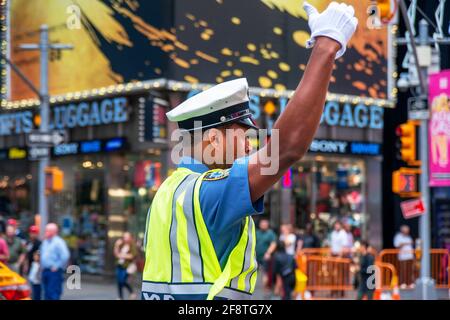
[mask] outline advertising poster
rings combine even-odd
[[[450,97],[450,70],[447,70],[431,75],[429,81],[429,99],[431,115],[429,126],[429,160],[430,186],[435,187],[439,187],[450,186]]]
[[[302,0],[247,0],[243,1],[215,0],[76,0],[7,0],[8,15],[6,31],[11,60],[37,85],[39,84],[39,51],[20,51],[19,44],[39,42],[39,25],[48,24],[50,42],[74,45],[74,50],[52,51],[50,55],[50,94],[55,95],[159,78],[163,78],[191,83],[216,83],[244,76],[248,78],[250,86],[278,90],[295,89],[304,71],[311,51],[305,48],[305,43],[310,35]],[[348,47],[347,52],[336,66],[330,87],[332,93],[384,99],[388,99],[387,40],[387,29],[367,30],[368,12],[371,1],[347,0],[354,6],[359,22],[358,28]],[[34,98],[36,97],[12,71],[9,75],[8,95],[11,100]],[[324,10],[331,1],[319,0],[309,0],[320,11]]]

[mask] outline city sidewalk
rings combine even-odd
[[[81,289],[68,289],[66,283],[64,285],[64,290],[62,300],[118,300],[118,291],[115,279],[113,276],[105,277],[107,276],[81,275]],[[134,276],[129,282],[131,283],[139,300],[140,298],[141,276],[140,274]],[[255,292],[252,299],[259,300],[264,299],[260,277],[258,277]],[[126,300],[128,297],[128,291],[124,288],[124,295]]]
[[[64,289],[62,300],[118,300],[118,291],[116,281],[117,280],[112,276],[81,275],[81,289],[68,289],[65,282]],[[140,283],[141,275],[136,275],[128,282],[131,284],[139,300],[140,297]],[[128,299],[128,292],[124,287],[124,295],[125,299]]]
[[[81,288],[69,290],[65,284],[62,300],[118,300],[118,292],[115,280],[112,276],[107,277],[105,276],[82,275],[81,280]],[[257,280],[255,289],[252,300],[267,300],[262,289],[262,277],[258,277]],[[140,300],[141,275],[137,275],[130,281],[138,297]],[[347,292],[344,298],[339,298],[339,300],[354,300],[356,296],[356,292]],[[125,300],[128,298],[128,290],[124,289]],[[272,295],[271,299],[277,300],[280,298]]]
[[[116,283],[113,277],[86,275],[82,275],[81,280],[81,288],[69,290],[65,283],[62,300],[118,300],[118,292]],[[258,277],[254,294],[252,300],[263,300],[265,299],[262,287],[262,277]],[[140,298],[141,275],[135,275],[130,282],[135,290],[135,291],[139,300]],[[401,300],[408,300],[415,299],[413,290],[400,290]],[[449,300],[449,291],[446,289],[437,289],[438,300]],[[346,292],[345,296],[337,298],[339,300],[356,300],[356,291]],[[128,298],[128,290],[124,289],[125,300]],[[317,297],[320,294],[316,293],[316,299],[322,299]],[[322,295],[325,300],[331,299]],[[275,296],[273,299],[277,299]]]

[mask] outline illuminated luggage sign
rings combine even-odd
[[[76,104],[72,104],[65,106],[58,106],[53,108],[53,117],[50,125],[50,129],[59,129],[81,127],[102,125],[125,122],[128,120],[127,103],[127,99],[123,97],[119,98],[101,100],[100,102],[94,101],[90,103],[86,102],[83,102],[77,105]]]
[[[349,103],[341,103],[334,101],[326,101],[320,123],[322,125],[369,129],[383,129],[384,121],[383,116],[384,112],[384,108],[374,105],[366,105],[362,103],[353,106]],[[281,110],[281,112],[285,109],[288,103],[288,98],[279,98],[277,109],[272,115],[264,117],[266,103],[261,103],[261,100],[259,96],[251,96],[250,98],[249,105],[253,118],[261,123],[263,117],[267,123],[261,126],[266,127],[270,130]]]
[[[383,118],[384,108],[372,105],[367,107],[365,104],[358,104],[353,107],[349,104],[340,104],[335,101],[330,101],[325,104],[324,111],[321,118],[321,124],[326,124],[330,126],[353,127],[359,128],[382,129],[384,124]]]
[[[127,98],[123,97],[116,97],[118,98],[106,99],[98,101],[86,102],[82,102],[78,104],[73,104],[57,106],[51,108],[51,113],[49,126],[49,130],[58,129],[56,130],[91,126],[106,125],[116,123],[127,122],[129,117],[127,108],[128,104]],[[16,134],[29,133],[34,129],[34,113],[30,110],[14,113],[8,113],[0,115],[0,136]]]

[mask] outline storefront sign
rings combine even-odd
[[[0,160],[16,160],[25,159],[27,155],[27,150],[22,148],[10,148],[8,149],[4,149],[0,150]]]
[[[348,142],[344,141],[319,140],[313,140],[312,145],[311,143],[310,150],[311,152],[332,153],[339,153],[346,154],[347,152],[348,146]]]
[[[351,105],[350,103],[341,103],[334,101],[326,101],[320,123],[322,125],[356,128],[369,129],[383,129],[384,124],[384,120],[383,116],[384,112],[384,108],[373,105],[368,106],[364,104]],[[271,130],[274,123],[280,114],[286,108],[288,101],[285,97],[278,100],[270,99],[268,103],[257,96],[251,96],[249,103],[253,118],[264,128]],[[276,107],[275,111],[271,108],[266,108],[269,102]],[[267,109],[272,112],[267,113]]]
[[[429,184],[433,187],[441,187],[450,186],[450,98],[450,69],[436,74],[429,76],[429,100],[431,107],[431,117],[429,127],[429,167],[430,179]]]
[[[4,136],[13,134],[30,133],[33,128],[33,111],[24,111],[20,112],[0,114],[0,136]]]
[[[123,138],[114,138],[107,141],[106,141],[104,149],[108,152],[110,151],[114,151],[119,150],[123,148],[125,144],[125,139]]]
[[[105,99],[98,101],[86,102],[82,102],[78,104],[72,104],[52,107],[49,126],[49,130],[57,129],[55,130],[69,129],[79,127],[106,125],[114,123],[120,123],[128,121],[128,100],[124,97],[116,97],[118,98]],[[32,111],[22,111],[24,112],[10,113],[0,115],[0,136],[16,134],[29,133],[34,129],[33,119],[34,121],[34,115]]]
[[[311,144],[309,151],[315,153],[323,153],[342,154],[359,155],[363,155],[374,156],[381,155],[381,144],[376,143],[353,141],[341,141],[335,140],[315,139]]]
[[[325,105],[320,124],[325,124],[331,126],[351,127],[375,129],[382,129],[384,124],[383,115],[384,110],[382,107],[374,106],[367,106],[364,104],[358,104],[353,107],[349,103],[341,104],[335,101],[328,101]]]
[[[142,134],[145,141],[150,141],[155,142],[162,143],[166,142],[167,138],[167,131],[166,127],[167,119],[165,114],[168,110],[169,103],[165,100],[155,97],[151,97],[146,100],[143,106],[144,110],[144,127],[140,128]]]
[[[76,104],[72,104],[65,106],[57,106],[53,108],[53,117],[50,125],[50,129],[59,129],[81,127],[102,125],[125,122],[128,120],[127,99],[124,97],[117,97],[119,98],[106,99],[99,101],[87,102],[83,102],[77,105]]]
[[[21,159],[25,159],[27,155],[27,151],[25,149],[19,148],[10,148],[8,152],[8,158],[11,160]]]
[[[110,152],[122,150],[126,148],[126,138],[121,137],[102,140],[94,140],[74,142],[67,143],[59,145],[53,148],[53,155],[56,156],[74,155],[81,154],[85,154],[103,152]]]
[[[53,149],[53,153],[55,156],[70,155],[78,154],[79,144],[78,142],[74,142],[72,143],[68,143],[57,146]]]
[[[89,141],[85,141],[80,143],[80,153],[84,154],[87,153],[96,153],[101,151],[101,141],[99,140],[93,140]]]

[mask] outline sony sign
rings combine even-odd
[[[317,153],[347,154],[351,155],[378,156],[382,154],[382,145],[378,143],[369,142],[361,141],[348,141],[336,140],[318,139],[314,139],[311,144],[309,150],[310,152]]]
[[[348,143],[344,141],[319,140],[315,140],[311,143],[310,150],[311,152],[328,153],[338,153],[345,154],[347,150]]]

